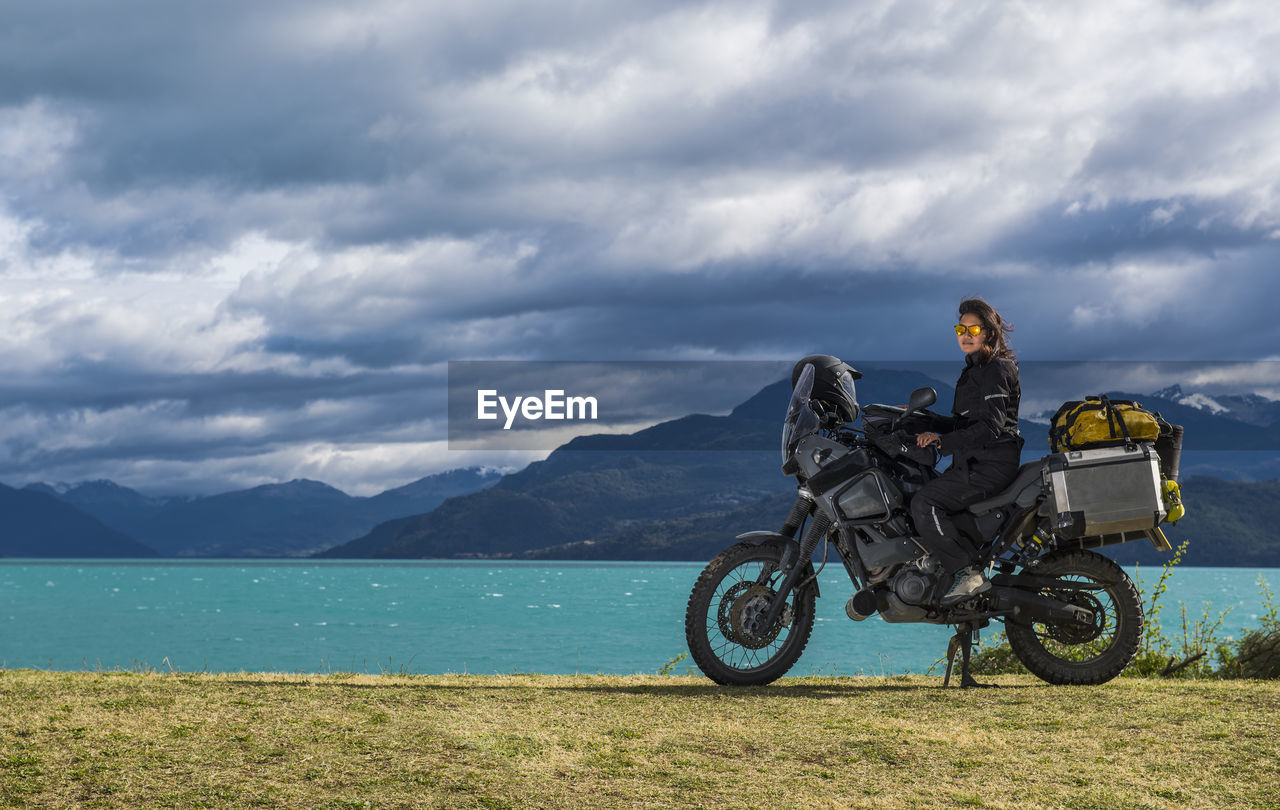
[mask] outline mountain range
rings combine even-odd
[[[30,484],[22,490],[6,489],[23,497],[0,502],[5,527],[0,536],[0,555],[18,556],[296,557],[309,555],[354,537],[391,518],[430,511],[447,499],[491,486],[501,478],[500,472],[470,467],[434,475],[371,497],[354,497],[320,482],[302,479],[205,497],[151,497],[106,480],[69,485]],[[88,519],[112,534],[103,534],[86,523],[79,540],[54,542],[51,532],[34,533],[41,524],[32,511],[38,505],[48,520],[55,510],[62,520]],[[134,544],[118,553],[82,553],[85,549],[114,547],[122,538]]]
[[[156,551],[44,492],[16,489],[0,484],[0,556],[25,557],[141,558],[158,556]]]
[[[331,558],[446,558],[707,559],[739,532],[780,525],[794,495],[794,481],[780,474],[777,450],[739,449],[774,447],[791,386],[781,380],[766,387],[725,416],[692,414],[633,433],[579,436],[524,469],[504,475],[473,468],[442,473],[370,498],[355,498],[321,482],[302,480],[198,498],[153,498],[106,481],[56,486],[40,484],[0,492],[0,510],[7,526],[27,526],[21,533],[0,533],[0,554],[52,556],[317,556]],[[1186,429],[1183,475],[1189,515],[1168,535],[1194,538],[1186,562],[1203,565],[1280,565],[1280,539],[1272,537],[1280,495],[1275,481],[1252,481],[1280,471],[1280,422],[1270,400],[1255,395],[1207,397],[1175,387],[1144,395],[1110,392],[1112,397],[1138,400]],[[857,382],[861,402],[904,403],[912,389],[927,385],[937,389],[939,403],[951,403],[952,388],[914,371],[878,371]],[[79,515],[74,544],[56,532],[32,533],[60,507]],[[1046,426],[1023,420],[1024,462],[1047,453]],[[1114,553],[1148,563],[1168,558],[1129,543]]]

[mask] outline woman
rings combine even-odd
[[[952,578],[950,590],[942,597],[942,605],[955,604],[991,588],[982,568],[973,566],[973,549],[962,540],[950,515],[995,494],[1012,482],[1018,470],[1023,441],[1018,432],[1020,385],[1015,355],[1008,345],[1007,336],[1012,327],[986,301],[976,298],[963,301],[959,307],[959,323],[955,328],[959,346],[966,356],[965,366],[957,382],[951,417],[936,417],[932,431],[917,434],[917,443],[921,448],[936,444],[942,454],[953,456],[952,464],[943,474],[916,493],[910,505],[916,527],[927,549],[941,562],[945,574]]]

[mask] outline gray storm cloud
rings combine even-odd
[[[1245,361],[1275,356],[1280,162],[1276,16],[1265,2],[915,3],[426,3],[165,3],[161,2],[8,4],[0,16],[0,368],[9,382],[0,403],[0,481],[108,476],[135,486],[224,487],[310,475],[361,492],[483,459],[444,448],[443,367],[451,359],[788,359],[813,351],[902,360],[948,358],[954,348],[943,331],[962,295],[985,294],[1019,325],[1015,343],[1026,358]]]

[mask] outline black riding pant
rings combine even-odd
[[[971,462],[968,469],[949,468],[941,476],[927,484],[915,494],[911,502],[911,510],[916,528],[926,549],[940,561],[949,575],[974,562],[976,549],[962,538],[951,515],[994,495],[1012,483],[1018,471],[1016,461],[1013,465],[997,462]]]

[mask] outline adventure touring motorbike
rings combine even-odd
[[[1160,495],[1162,479],[1176,480],[1182,429],[1174,449],[1129,440],[1108,449],[1054,453],[1022,466],[1007,489],[967,508],[956,520],[989,572],[993,587],[956,605],[942,606],[940,598],[949,586],[939,564],[919,542],[908,507],[912,495],[936,476],[937,450],[915,447],[914,435],[928,429],[937,395],[931,387],[914,390],[906,408],[882,405],[857,406],[853,380],[862,376],[836,358],[821,355],[803,359],[792,376],[793,394],[785,416],[782,439],[783,472],[798,479],[798,496],[781,530],[745,533],[706,566],[691,592],[686,613],[686,637],[692,657],[704,674],[720,684],[761,685],[782,677],[799,658],[812,631],[819,588],[813,561],[820,543],[823,567],[833,547],[854,587],[845,612],[857,622],[878,614],[885,622],[923,622],[956,626],[948,649],[947,685],[957,651],[962,653],[961,686],[978,686],[968,672],[973,635],[994,620],[1002,622],[1012,651],[1031,673],[1054,684],[1101,684],[1117,676],[1138,652],[1144,628],[1143,604],[1131,579],[1117,563],[1089,549],[1143,538],[1166,550],[1170,546],[1157,525],[1168,516]]]

